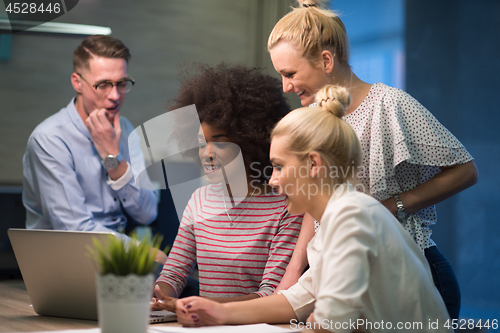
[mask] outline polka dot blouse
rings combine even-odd
[[[390,87],[380,83],[375,83],[364,100],[358,108],[343,118],[352,126],[360,140],[362,151],[362,164],[357,173],[358,179],[363,190],[381,202],[397,194],[406,192],[427,181],[436,175],[441,171],[440,167],[466,163],[473,159],[456,137],[451,133],[424,107],[407,93],[399,89]],[[436,223],[436,211],[435,206],[431,206],[409,215],[407,219],[402,223],[404,227],[412,236],[422,250],[435,245],[430,237],[432,232],[430,226]]]

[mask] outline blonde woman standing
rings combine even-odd
[[[352,71],[349,64],[349,51],[347,35],[343,23],[333,11],[321,9],[317,1],[301,0],[300,6],[285,16],[276,24],[268,39],[268,48],[275,69],[282,75],[283,92],[292,92],[298,95],[304,107],[312,104],[318,91],[328,83],[347,87],[353,101],[347,108],[343,119],[352,126],[361,142],[362,160],[357,177],[365,192],[381,202],[399,221],[410,234],[426,257],[430,265],[434,281],[444,300],[451,317],[458,318],[460,309],[460,291],[453,269],[431,238],[431,226],[436,223],[436,204],[475,184],[478,178],[477,170],[472,157],[461,143],[421,104],[404,91],[379,83],[369,84],[359,79]],[[310,217],[306,216],[296,250],[278,290],[285,289],[294,283],[306,265],[304,245],[314,233]]]
[[[278,123],[272,133],[270,156],[273,167],[273,173],[270,183],[281,195],[285,195],[290,213],[297,214],[308,213],[320,223],[320,227],[307,249],[310,268],[295,285],[279,294],[259,299],[221,304],[204,298],[194,297],[181,299],[176,302],[178,321],[187,326],[262,323],[289,323],[297,328],[308,328],[318,332],[349,332],[353,331],[372,332],[388,331],[449,332],[446,323],[450,324],[446,308],[432,281],[431,272],[420,249],[410,236],[382,204],[368,195],[355,190],[349,175],[332,176],[331,169],[346,169],[359,166],[361,155],[360,143],[350,125],[341,119],[350,101],[346,88],[328,85],[317,94],[320,107],[297,109],[286,116]],[[298,323],[307,320],[306,326]]]

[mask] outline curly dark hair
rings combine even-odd
[[[290,111],[289,105],[283,95],[280,81],[268,75],[262,74],[258,69],[237,65],[229,65],[222,63],[213,67],[203,64],[195,63],[181,75],[181,85],[179,93],[167,106],[170,111],[194,104],[196,108],[200,121],[225,131],[231,141],[240,147],[245,165],[250,178],[266,181],[270,174],[265,175],[266,167],[270,166],[269,158],[270,140],[270,134],[276,123]],[[182,151],[187,151],[181,147],[193,147],[193,140],[197,140],[198,128],[188,127],[193,121],[183,121],[178,119],[173,135]],[[198,151],[191,150],[190,154],[196,154],[196,161],[199,162]]]

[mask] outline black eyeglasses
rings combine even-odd
[[[95,88],[96,92],[100,94],[105,95],[109,94],[114,86],[116,86],[119,93],[126,93],[130,91],[135,82],[132,77],[114,82],[110,81],[104,81],[97,84],[93,85],[84,78],[80,73],[75,73],[78,75],[86,82],[94,88]]]

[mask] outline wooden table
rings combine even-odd
[[[48,331],[75,329],[86,329],[99,327],[97,321],[73,319],[55,317],[41,316],[36,314],[33,309],[23,281],[21,280],[7,280],[5,281],[0,281],[0,332],[25,332]],[[181,326],[176,322],[154,324],[154,326]],[[276,325],[287,329],[290,325]],[[306,330],[302,333],[310,332]]]

